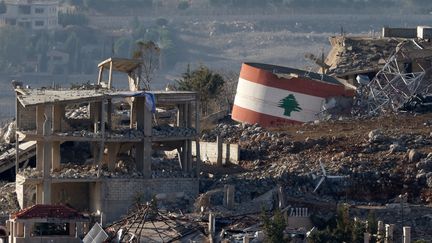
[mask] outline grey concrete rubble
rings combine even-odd
[[[15,183],[6,183],[0,182],[0,217],[8,216],[8,214],[16,211],[19,207],[16,194],[15,191]]]
[[[78,163],[67,163],[61,165],[61,167],[51,172],[51,177],[54,179],[94,179],[98,178],[98,165],[87,164],[81,165]],[[176,159],[152,158],[152,178],[187,178],[192,175],[181,170]],[[113,178],[140,178],[144,175],[136,169],[135,162],[127,159],[117,161],[114,171],[109,170],[106,165],[102,165],[100,171],[100,177]],[[42,178],[42,173],[33,168],[24,168],[19,171],[20,175],[26,178]]]
[[[90,118],[90,114],[89,111],[88,106],[80,106],[80,107],[66,111],[65,116],[69,119],[88,119]]]
[[[175,127],[168,125],[159,125],[161,126],[157,126],[153,127],[152,131],[152,135],[156,137],[186,137],[195,136],[197,131],[193,128],[189,128]]]

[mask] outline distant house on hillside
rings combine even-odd
[[[58,25],[58,14],[59,2],[55,0],[5,0],[6,11],[0,15],[0,26],[8,25],[13,26],[19,26],[23,27],[27,29],[37,30],[46,29],[55,29]]]

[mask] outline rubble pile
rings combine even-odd
[[[335,175],[346,175],[351,176],[345,181],[326,181],[319,192],[324,194],[328,193],[333,196],[345,196],[353,200],[375,200],[383,202],[405,192],[410,192],[410,202],[423,203],[431,202],[432,187],[431,154],[432,137],[431,128],[432,114],[426,114],[413,117],[407,113],[373,118],[355,118],[338,121],[313,122],[301,125],[294,125],[276,130],[267,130],[255,125],[237,126],[219,125],[213,130],[202,136],[210,140],[219,134],[225,141],[239,141],[241,158],[240,165],[247,170],[243,172],[229,175],[211,175],[217,180],[204,187],[209,189],[218,187],[224,184],[232,184],[242,189],[237,198],[247,198],[261,190],[266,190],[280,183],[290,186],[289,194],[296,195],[312,191],[317,182],[316,176],[321,174],[319,163],[320,158],[328,174]]]
[[[178,159],[156,158],[152,158],[152,178],[186,178],[192,176],[188,173],[183,171],[180,166],[179,163]]]
[[[116,163],[114,171],[109,170],[106,164],[102,165],[99,172],[98,165],[88,164],[83,165],[80,163],[62,163],[60,169],[52,171],[50,175],[54,178],[87,179],[98,178],[98,173],[100,173],[100,177],[115,178],[141,178],[144,174],[137,170],[133,159],[129,157],[130,158],[122,158]],[[152,178],[185,178],[190,177],[190,174],[183,171],[180,167],[177,159],[156,158],[152,158]],[[20,175],[26,178],[42,178],[43,176],[42,172],[38,171],[34,168],[27,167],[19,171]]]
[[[66,118],[71,119],[90,119],[88,106],[82,106],[75,109],[67,110],[65,114]]]
[[[92,179],[98,178],[98,174],[99,172],[101,177],[118,178],[136,178],[143,177],[141,173],[137,171],[130,171],[123,167],[116,167],[115,171],[109,171],[105,165],[101,166],[100,173],[97,166],[98,165],[82,165],[70,163],[62,164],[60,169],[52,171],[50,175],[54,178],[87,179]],[[43,175],[42,172],[38,172],[35,168],[26,168],[19,171],[19,174],[27,178],[42,178]]]
[[[17,199],[15,191],[15,183],[8,183],[0,182],[0,215],[7,215],[11,213],[15,212],[19,209],[19,205]]]
[[[380,69],[386,62],[386,61],[393,53],[400,41],[395,39],[378,39],[356,38],[335,37],[333,41],[339,49],[334,60],[330,60],[330,64],[337,63],[336,67],[331,67],[328,74],[343,74],[349,72]]]
[[[193,136],[196,134],[196,130],[193,128],[178,127],[174,127],[167,125],[161,125],[153,127],[152,131],[152,135],[156,137],[186,137]]]
[[[110,131],[106,131],[105,133],[105,137],[108,138],[128,138],[132,139],[137,138],[142,138],[144,133],[140,130],[131,129],[127,128],[129,129],[123,129]],[[61,136],[67,136],[86,137],[102,137],[102,133],[98,132],[99,133],[95,133],[87,130],[82,130],[78,131],[74,131],[68,132],[56,133],[56,135]]]

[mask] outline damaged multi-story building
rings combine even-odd
[[[16,188],[19,204],[23,208],[36,204],[66,204],[82,212],[102,216],[102,221],[109,222],[126,213],[129,206],[140,200],[148,200],[155,196],[163,198],[195,197],[198,193],[198,162],[192,156],[192,145],[199,147],[197,133],[199,126],[198,100],[196,92],[178,91],[143,91],[140,86],[141,81],[139,73],[140,60],[111,58],[99,64],[99,76],[97,85],[88,85],[74,89],[48,88],[38,89],[24,88],[21,84],[16,85],[16,108],[17,138],[21,141],[26,141],[36,144],[36,163],[33,169],[17,169]],[[119,72],[128,74],[128,81],[118,86],[129,86],[128,90],[117,90],[113,88],[113,72]],[[177,157],[169,160],[161,156],[161,151],[177,151]],[[108,72],[107,79],[103,77]]]

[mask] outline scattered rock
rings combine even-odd
[[[409,162],[417,162],[421,159],[422,155],[422,154],[414,149],[412,149],[408,151],[408,156]]]

